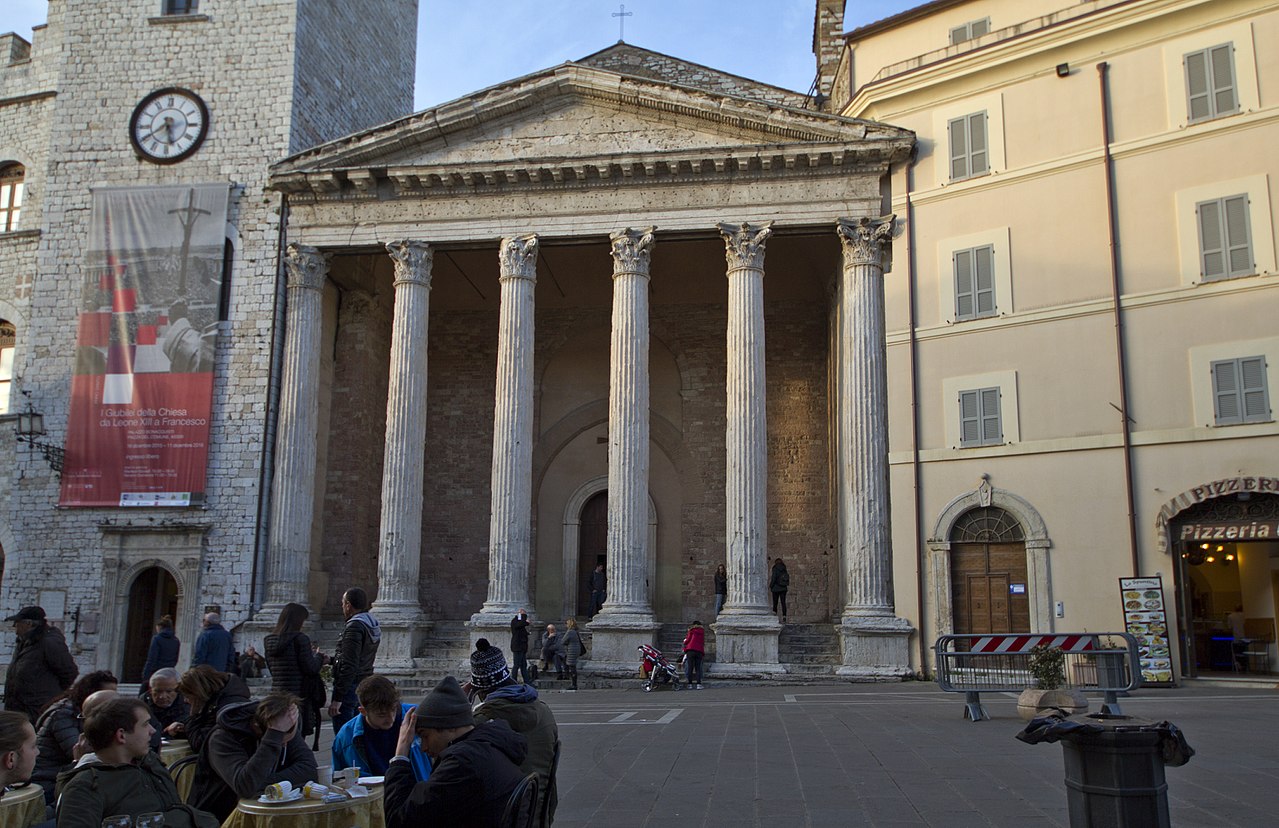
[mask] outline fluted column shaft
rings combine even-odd
[[[328,258],[314,247],[290,244],[285,254],[287,304],[281,390],[279,403],[267,569],[267,614],[289,602],[307,603],[308,589],[316,475],[318,404],[318,375],[321,351],[323,291],[329,268]]]
[[[840,221],[838,229],[843,251],[843,268],[840,289],[840,329],[837,397],[840,404],[838,449],[842,483],[840,494],[841,547],[847,592],[844,617],[894,615],[889,489],[886,350],[883,271],[883,246],[891,238],[894,216],[876,220]]]
[[[605,619],[615,615],[651,616],[650,586],[647,580],[647,559],[649,451],[649,270],[654,228],[638,231],[627,228],[610,235],[612,256],[614,260],[609,412],[609,470],[607,558],[608,589],[606,603],[602,612]]]
[[[538,242],[536,234],[502,239],[500,253],[500,277],[501,291],[494,422],[488,594],[482,613],[513,613],[528,604],[529,567],[531,552],[531,496],[534,326],[534,296]]]
[[[719,228],[726,245],[728,292],[726,438],[726,566],[728,578],[728,594],[724,612],[730,615],[768,612],[767,581],[767,468],[765,354],[763,291],[765,244],[771,232],[771,223],[761,226],[721,224]]]
[[[382,488],[382,505],[379,541],[377,611],[386,616],[402,615],[413,617],[420,615],[419,586],[424,467],[424,447],[426,431],[428,318],[433,252],[425,242],[404,240],[385,245],[395,267],[394,287],[395,293]]]

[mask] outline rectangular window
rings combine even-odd
[[[1239,105],[1235,79],[1233,45],[1228,43],[1186,54],[1183,60],[1185,71],[1188,102],[1188,119],[1190,124],[1237,112]]]
[[[950,34],[950,43],[953,45],[980,37],[990,31],[990,22],[988,17],[983,19],[969,22],[957,27],[951,29]]]
[[[193,14],[197,13],[199,0],[164,0],[163,11],[164,15],[178,15]]]
[[[1200,275],[1207,280],[1254,274],[1256,270],[1250,240],[1249,198],[1245,193],[1197,203],[1196,209],[1200,246]]]
[[[957,251],[953,255],[956,296],[956,321],[993,316],[996,312],[993,264],[994,258],[994,246],[987,245],[970,249]]]
[[[948,126],[950,146],[950,180],[956,181],[986,174],[989,170],[989,159],[987,135],[987,117],[984,111],[950,120]]]
[[[960,447],[1000,445],[1003,441],[1000,407],[1001,392],[998,387],[964,391],[959,392],[960,418]]]
[[[1260,355],[1237,359],[1216,361],[1211,364],[1213,384],[1215,423],[1219,426],[1254,422],[1268,422],[1271,418],[1268,396],[1265,358]]]

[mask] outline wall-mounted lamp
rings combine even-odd
[[[1056,75],[1059,77],[1067,77],[1070,73],[1070,65],[1067,63],[1061,63],[1055,66]]]
[[[39,451],[52,470],[60,477],[63,467],[65,456],[64,448],[55,444],[36,439],[46,434],[42,414],[34,411],[30,398],[30,392],[24,389],[22,393],[26,398],[26,406],[27,410],[18,414],[15,428],[17,442],[25,442]]]

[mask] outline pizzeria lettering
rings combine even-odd
[[[1180,532],[1180,540],[1187,541],[1234,540],[1266,539],[1279,537],[1279,522],[1254,522],[1247,524],[1209,524],[1193,523],[1182,525]]]

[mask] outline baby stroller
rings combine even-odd
[[[670,684],[675,691],[681,690],[679,669],[668,661],[661,651],[649,645],[643,644],[637,647],[642,655],[645,669],[649,674],[642,686],[644,692],[650,692],[654,686]]]

